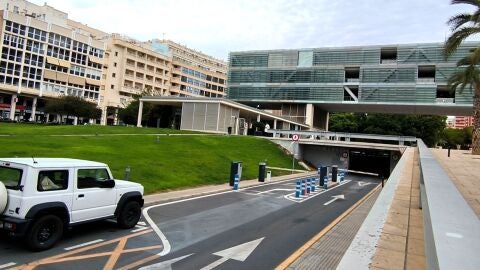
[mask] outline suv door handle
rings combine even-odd
[[[84,196],[84,194],[80,194],[79,193],[78,198],[83,198]]]

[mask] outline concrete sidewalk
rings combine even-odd
[[[145,202],[146,205],[180,199],[199,196],[213,193],[232,190],[232,186],[231,188],[228,182],[224,184],[203,186],[194,188],[190,188],[172,191],[162,192],[144,196]],[[270,181],[262,182],[258,182],[258,179],[246,180],[241,180],[238,188],[251,187],[264,184],[272,183],[284,180],[300,178],[309,176],[316,175],[315,170],[310,172],[298,173],[274,177],[272,177]]]
[[[470,150],[452,150],[449,158],[447,149],[430,149],[437,160],[446,172],[469,205],[480,219],[480,156],[472,155]]]

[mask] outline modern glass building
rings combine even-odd
[[[404,113],[452,115],[469,115],[472,111],[473,92],[469,90],[452,92],[447,87],[448,78],[455,72],[457,61],[468,54],[470,50],[479,46],[479,42],[466,43],[448,60],[444,59],[442,53],[443,43],[391,45],[331,48],[234,52],[230,53],[228,80],[228,98],[236,101],[267,110],[274,114],[296,120],[320,128],[328,129],[328,112],[342,111]]]

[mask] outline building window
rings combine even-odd
[[[114,89],[114,85],[111,85],[111,89]]]
[[[118,51],[115,51],[115,56],[118,56]]]
[[[112,73],[112,78],[115,78],[116,76],[116,74],[114,73]]]
[[[114,63],[114,67],[117,67],[117,63],[115,61]]]

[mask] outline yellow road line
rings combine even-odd
[[[58,261],[67,257],[80,253],[97,248],[103,246],[111,244],[122,240],[123,239],[127,239],[149,233],[154,230],[150,229],[149,230],[141,231],[137,233],[132,234],[100,243],[94,245],[88,246],[67,252],[56,255],[51,257],[45,258],[35,261],[13,268],[12,270],[31,270],[35,268],[40,265],[56,263]]]
[[[326,227],[311,239],[298,249],[280,264],[274,270],[282,270],[286,269],[304,253],[313,245],[318,241],[337,224],[354,210],[361,204],[371,196],[373,195],[373,193],[379,189],[381,185],[379,184],[365,196],[353,205],[347,210],[338,217]]]

